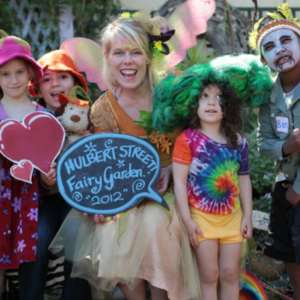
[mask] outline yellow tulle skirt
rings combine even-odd
[[[170,300],[196,300],[201,299],[197,268],[184,227],[174,207],[172,215],[168,215],[162,207],[151,201],[144,201],[139,207],[133,208],[127,215],[123,230],[120,234],[120,221],[109,221],[102,224],[96,224],[92,217],[85,219],[81,213],[73,209],[69,214],[50,246],[49,250],[58,255],[65,255],[66,259],[73,263],[72,277],[86,278],[94,288],[111,292],[119,283],[126,284],[131,290],[135,288],[141,280],[146,280],[156,287],[167,291]]]

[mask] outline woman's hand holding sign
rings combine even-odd
[[[162,195],[167,191],[168,185],[171,179],[172,173],[172,165],[169,166],[161,169],[161,171],[160,178],[156,186],[156,187],[161,196]]]
[[[172,171],[172,165],[169,166],[161,169],[161,171],[160,178],[156,186],[156,187],[161,195],[163,195],[167,189],[169,183],[171,179]],[[96,214],[95,213],[94,218],[95,223],[104,223],[106,222],[108,218],[101,214]],[[116,221],[118,219],[117,215],[115,215],[109,218],[112,220]],[[85,213],[83,214],[85,218],[92,217]]]

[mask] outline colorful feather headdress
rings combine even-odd
[[[207,22],[215,10],[216,5],[214,0],[189,0],[178,6],[168,20],[158,16],[151,18],[149,13],[144,12],[140,12],[132,14],[128,13],[123,13],[120,18],[130,18],[141,24],[145,28],[149,22],[153,24],[151,31],[145,30],[148,34],[150,47],[153,53],[153,60],[152,64],[154,69],[158,72],[172,68],[182,61],[185,57],[186,51],[197,44],[196,36],[206,31]],[[79,71],[86,73],[88,81],[96,83],[101,90],[106,90],[107,86],[104,82],[102,73],[104,56],[101,47],[96,43],[91,40],[84,38],[73,38],[66,41],[61,45],[61,49],[67,52],[75,61]],[[161,77],[156,80],[159,81]]]
[[[260,47],[263,40],[267,35],[276,30],[281,29],[289,29],[295,31],[300,37],[300,21],[292,15],[291,10],[288,6],[288,3],[284,3],[278,7],[277,12],[273,13],[267,13],[265,17],[256,22],[253,28],[249,35],[249,44],[252,48],[260,53]],[[262,22],[267,17],[273,20],[267,23],[259,29]]]

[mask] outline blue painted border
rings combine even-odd
[[[57,182],[59,190],[61,194],[65,201],[77,210],[85,212],[89,214],[93,214],[114,215],[129,209],[136,205],[145,198],[149,198],[149,195],[155,201],[168,208],[167,204],[159,194],[155,186],[159,179],[161,166],[160,159],[158,154],[154,147],[146,141],[140,138],[131,135],[115,133],[97,133],[80,139],[74,143],[69,146],[63,153],[59,160],[57,167]],[[148,186],[148,193],[144,192],[140,193],[133,197],[130,201],[118,208],[107,210],[103,210],[88,208],[84,206],[78,204],[68,197],[62,182],[62,179],[60,175],[62,166],[66,158],[76,149],[90,141],[110,139],[111,138],[116,138],[133,141],[144,146],[149,149],[156,159],[158,163],[158,167],[151,180]]]

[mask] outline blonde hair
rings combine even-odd
[[[156,72],[152,64],[152,56],[153,54],[150,48],[148,32],[151,32],[152,28],[150,22],[142,24],[142,23],[131,18],[122,18],[114,21],[104,28],[101,35],[101,40],[102,48],[105,54],[109,56],[112,46],[112,41],[114,37],[120,37],[127,40],[141,50],[146,60],[147,66],[147,74],[151,91],[153,92],[155,85],[155,79],[157,76]],[[103,74],[104,80],[109,87],[112,88],[119,86],[112,74],[111,67],[104,59],[104,65]]]

